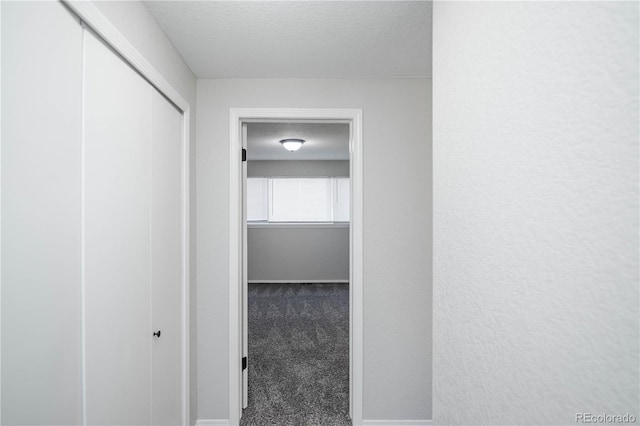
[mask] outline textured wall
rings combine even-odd
[[[198,166],[198,227],[199,419],[228,419],[228,291],[229,107],[363,108],[364,202],[364,414],[366,419],[431,419],[431,411],[431,97],[430,79],[364,79],[360,80],[272,79],[225,79],[219,80],[198,80],[198,118],[197,122]]]
[[[434,7],[434,351],[434,424],[576,424],[576,413],[638,414],[639,389],[638,196],[638,2],[435,2]]]

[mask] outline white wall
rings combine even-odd
[[[333,226],[307,224],[291,226],[278,224],[262,225],[249,225],[247,234],[248,242],[248,281],[349,281],[349,229],[348,224]],[[349,161],[336,161],[310,160],[304,161],[275,160],[271,161],[247,161],[247,176],[252,177],[281,177],[285,176],[344,177],[349,175]]]
[[[307,160],[303,161],[281,160],[265,160],[251,161],[247,161],[247,177],[287,176],[302,177],[320,177],[324,176],[343,177],[348,177],[350,172],[349,167],[349,161],[331,160]]]
[[[326,281],[349,281],[349,224],[330,226],[307,224],[299,226],[272,224],[270,225],[249,225],[247,236],[248,278],[250,282],[290,281],[301,282]]]
[[[137,0],[111,1],[93,0],[95,5],[105,16],[145,57],[172,86],[190,103],[191,107],[195,108],[196,83],[194,75],[181,56],[153,17],[142,2]]]
[[[48,254],[47,247],[68,242],[70,251],[79,250],[78,230],[71,226],[79,213],[79,192],[57,191],[79,177],[79,156],[59,156],[62,151],[79,150],[79,127],[81,52],[81,37],[73,38],[60,27],[65,11],[58,2],[2,2],[2,114],[3,185],[2,238],[17,241],[13,236],[23,231],[31,236],[23,248],[3,245],[2,310],[3,382],[20,373],[11,368],[11,360],[24,362],[24,373],[39,379],[39,387],[24,381],[22,393],[31,395],[32,418],[22,418],[25,423],[74,424],[79,417],[79,302],[79,269],[63,260],[37,256],[38,249]],[[192,73],[141,2],[100,2],[94,3],[182,96],[192,106],[191,143],[194,148],[196,80]],[[193,279],[191,285],[192,308],[191,351],[192,420],[196,419],[197,400],[195,303],[197,290]],[[3,418],[12,424],[14,420],[6,406],[19,409],[3,385]],[[195,194],[195,150],[192,148],[192,201]],[[195,234],[192,233],[192,267],[195,276]],[[21,336],[14,336],[7,326],[22,330]],[[30,362],[40,356],[47,356],[47,362]],[[190,220],[195,231],[195,207]],[[19,346],[11,345],[11,338],[19,338]],[[73,50],[78,52],[77,58],[70,57]],[[78,346],[78,356],[71,352]],[[64,404],[56,398],[67,398]],[[68,215],[62,211],[71,208]],[[66,382],[78,384],[76,388]]]
[[[638,2],[434,2],[434,130],[434,424],[576,424],[576,413],[619,414],[631,413],[638,418],[639,384],[638,201],[638,24]]]
[[[78,21],[58,3],[2,2],[2,165],[2,258],[2,320],[1,423],[6,425],[27,424],[79,424],[81,419],[80,238],[80,197],[81,77],[82,29]]]
[[[373,79],[351,80],[285,79],[222,79],[218,80],[198,80],[197,157],[198,251],[198,357],[199,378],[198,411],[200,419],[228,419],[228,294],[229,108],[240,107],[363,108],[364,131],[364,419],[431,419],[431,190],[431,81],[426,79],[383,80]]]

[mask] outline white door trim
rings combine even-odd
[[[91,1],[79,1],[59,0],[76,14],[84,24],[91,28],[100,37],[152,85],[175,105],[183,114],[182,157],[182,215],[183,249],[182,270],[182,304],[183,312],[182,329],[183,335],[182,362],[182,419],[185,426],[190,425],[190,398],[189,333],[189,285],[190,275],[189,232],[190,228],[189,219],[189,187],[190,149],[189,145],[190,129],[190,105],[179,93],[103,14]],[[86,413],[86,400],[83,400],[83,409]]]
[[[242,166],[241,159],[242,145],[241,130],[243,121],[333,120],[351,123],[350,160],[351,192],[350,262],[350,413],[354,425],[362,425],[363,369],[363,194],[362,109],[311,109],[289,108],[230,108],[230,136],[229,165],[230,169],[229,212],[229,387],[229,425],[238,425],[241,416],[242,396],[242,367],[241,363],[242,345],[241,327],[242,303],[241,293],[242,277]]]

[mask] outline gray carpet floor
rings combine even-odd
[[[244,410],[240,425],[245,426],[288,425],[352,425],[348,414],[349,404],[349,295],[348,284],[249,284],[248,314],[249,320],[249,345],[248,349],[249,369],[248,407]]]

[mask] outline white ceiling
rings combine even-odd
[[[350,135],[349,124],[343,123],[247,123],[247,160],[349,160],[349,143]],[[278,141],[287,138],[298,138],[306,141],[297,152],[286,151]]]
[[[284,78],[295,77],[356,78],[431,77],[431,1],[384,1],[146,1],[145,4],[198,78]]]

